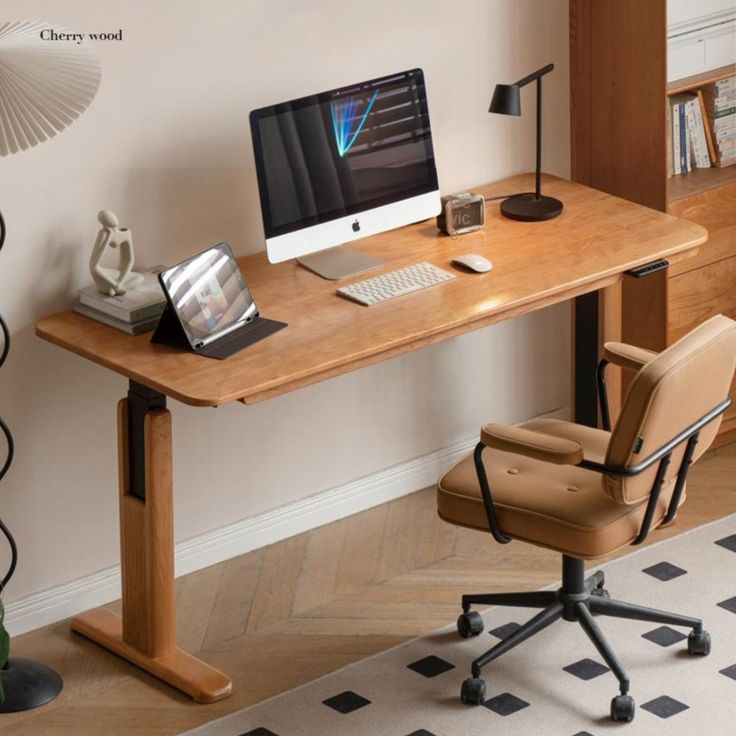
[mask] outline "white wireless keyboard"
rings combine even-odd
[[[426,262],[416,264],[338,288],[337,294],[363,305],[369,306],[430,287],[441,283],[455,279],[455,275]]]

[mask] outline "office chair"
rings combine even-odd
[[[704,323],[659,354],[621,343],[607,343],[598,371],[598,388],[603,430],[558,420],[535,420],[518,427],[492,423],[484,426],[476,449],[449,469],[438,482],[437,497],[439,517],[450,523],[491,533],[502,545],[516,539],[562,553],[562,585],[557,591],[463,595],[457,627],[463,639],[480,634],[485,628],[480,614],[471,610],[473,604],[539,608],[539,613],[472,663],[472,676],[462,684],[461,699],[466,704],[482,704],[485,699],[485,684],[480,672],[486,665],[561,618],[579,623],[619,682],[621,692],[610,701],[613,721],[633,721],[636,703],[629,693],[629,678],[595,620],[596,614],[690,628],[687,651],[693,655],[708,655],[711,642],[701,620],[611,599],[600,570],[585,578],[584,561],[604,556],[628,544],[639,545],[653,528],[672,522],[685,498],[686,472],[711,444],[730,401],[728,395],[736,364],[736,323],[720,314]],[[611,432],[605,385],[605,370],[609,362],[636,373],[627,392],[615,427]]]

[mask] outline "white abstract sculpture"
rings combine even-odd
[[[98,214],[98,220],[102,226],[99,231],[91,253],[89,266],[92,277],[100,292],[109,296],[121,295],[134,290],[143,283],[144,279],[143,275],[132,271],[135,261],[132,240],[132,232],[127,228],[120,228],[117,216],[109,210],[102,209]],[[120,248],[118,268],[109,268],[101,265],[108,248],[114,249]]]

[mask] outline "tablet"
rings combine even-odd
[[[189,348],[208,357],[224,358],[286,325],[261,318],[257,307],[239,267],[228,244],[223,242],[159,273],[159,280],[167,301],[167,306],[152,340]],[[181,345],[182,337],[186,338],[188,345]]]
[[[160,273],[159,277],[162,287],[177,315],[192,348],[199,349],[257,317],[258,310],[228,243],[221,243]]]

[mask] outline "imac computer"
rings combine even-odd
[[[418,68],[255,110],[249,115],[268,258],[273,264],[297,257],[299,263],[322,276],[335,279],[380,266],[380,261],[339,245],[438,215],[441,208],[423,72]]]

